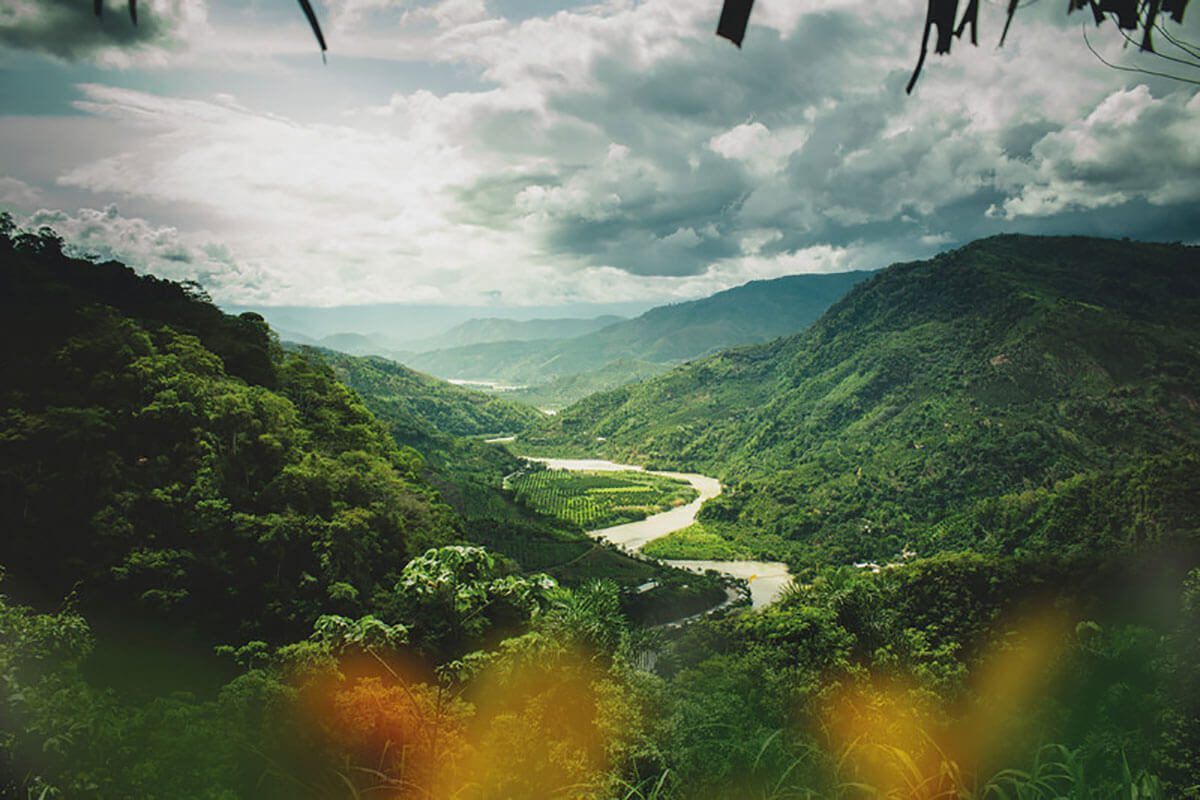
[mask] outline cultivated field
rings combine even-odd
[[[686,482],[640,472],[589,472],[550,470],[538,470],[514,479],[511,484],[519,500],[538,512],[553,516],[586,529],[596,529],[638,520],[696,499],[698,492]]]

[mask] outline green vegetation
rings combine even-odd
[[[519,500],[539,512],[558,518],[582,529],[596,529],[638,520],[690,502],[698,496],[698,492],[685,481],[634,471],[618,472],[566,471],[541,469],[528,471],[512,479],[511,484]]]
[[[422,474],[459,517],[463,537],[508,557],[523,571],[544,571],[564,584],[575,586],[595,578],[613,579],[620,587],[634,587],[653,580],[662,586],[649,594],[660,612],[664,609],[690,609],[719,601],[720,593],[712,580],[693,582],[685,601],[669,601],[667,586],[685,583],[687,577],[653,563],[634,558],[617,548],[605,547],[584,534],[578,521],[558,517],[519,499],[503,485],[503,478],[526,468],[525,462],[503,448],[477,439],[448,435],[417,410],[428,406],[431,394],[446,411],[434,418],[460,422],[469,417],[477,427],[485,427],[511,407],[517,409],[516,422],[526,418],[532,410],[452,386],[380,359],[323,353],[307,348],[300,350],[309,357],[331,359],[351,387],[362,393],[363,404],[381,421],[397,444],[419,451],[424,458]],[[626,604],[626,608],[637,620],[654,616]],[[625,511],[622,520],[638,512]]]
[[[23,233],[0,216],[0,565],[0,794],[7,797],[184,798],[528,797],[633,798],[1183,798],[1200,798],[1200,550],[1197,546],[1196,296],[1195,250],[1073,240],[1002,239],[879,276],[800,338],[727,353],[638,387],[587,400],[542,432],[543,441],[669,462],[672,441],[698,466],[731,457],[727,493],[706,505],[699,523],[662,543],[676,549],[787,553],[799,580],[775,606],[672,629],[647,627],[706,607],[726,593],[721,581],[629,557],[505,496],[498,478],[519,461],[500,447],[444,434],[410,404],[347,390],[317,351],[283,352],[259,317],[222,315],[199,290],[68,257],[53,232]],[[548,481],[618,507],[671,489],[640,474],[564,475]],[[941,553],[872,572],[830,562],[900,548],[910,540]],[[677,433],[672,398],[694,414],[702,447]],[[913,361],[885,374],[891,340],[903,340]],[[656,417],[630,415],[660,392]],[[987,348],[970,337],[992,319]]]
[[[742,529],[735,523],[726,523],[710,520],[695,523],[685,528],[650,541],[642,547],[642,552],[649,556],[666,559],[719,560],[737,560],[752,559],[755,552],[762,550],[755,538],[755,531]],[[751,540],[749,546],[739,543],[745,536]]]
[[[785,556],[795,565],[889,558],[907,547],[923,555],[965,547],[1000,553],[1073,547],[1094,550],[1192,535],[1200,520],[1194,471],[1169,465],[1194,463],[1200,432],[1200,327],[1200,257],[1196,248],[1091,239],[1006,236],[985,240],[926,262],[895,265],[857,287],[808,330],[789,339],[726,351],[648,382],[588,398],[521,438],[524,453],[579,451],[616,460],[700,471],[719,476],[730,491],[705,505],[703,521],[736,523],[736,546],[760,556]]]
[[[266,638],[302,635],[325,610],[361,615],[411,556],[460,537],[451,513],[421,476],[421,455],[396,445],[371,415],[320,361],[283,352],[257,316],[226,317],[193,289],[147,277],[115,263],[98,265],[66,257],[52,232],[0,238],[2,316],[0,401],[0,559],[25,598],[54,603],[72,592],[80,612],[133,624],[134,620],[171,630],[171,635],[219,641],[229,635]]]
[[[378,357],[357,357],[323,349],[322,356],[342,381],[365,399],[372,399],[374,406],[414,418],[443,433],[455,436],[491,435],[498,436],[517,433],[542,420],[544,416],[533,407],[463,388],[414,371],[394,362]]]
[[[1023,798],[1195,797],[1200,789],[1196,762],[1200,684],[1194,662],[1200,626],[1196,602],[1200,579],[1195,557],[1176,552],[1166,557],[1074,560],[947,555],[872,574],[845,567],[816,570],[780,603],[763,612],[689,628],[660,659],[659,672],[667,676],[668,712],[660,740],[663,763],[672,765],[665,797],[745,796],[847,798],[874,797]]]

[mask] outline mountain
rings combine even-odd
[[[851,272],[822,275],[798,275],[753,282],[702,299],[654,308],[638,317],[610,325],[596,332],[569,339],[551,341],[495,342],[423,353],[407,358],[409,366],[442,377],[460,379],[486,379],[515,384],[534,384],[604,368],[619,359],[672,364],[696,358],[733,345],[761,342],[801,330],[853,286],[869,276],[869,272]]]
[[[148,640],[210,651],[212,643],[306,636],[320,614],[373,614],[393,591],[406,562],[433,547],[470,540],[513,558],[505,568],[544,569],[572,584],[604,575],[635,586],[671,571],[597,546],[583,532],[532,512],[501,491],[503,476],[519,469],[521,461],[500,447],[457,435],[518,431],[544,416],[532,407],[455,387],[381,359],[356,357],[304,347],[285,351],[259,314],[231,316],[214,307],[198,288],[138,275],[123,265],[70,258],[52,232],[0,236],[0,242],[0,503],[0,572],[6,595],[57,607],[64,597],[99,624],[144,633]]]
[[[649,381],[584,399],[526,438],[522,445],[593,452],[619,460],[702,470],[721,477],[731,491],[705,506],[701,529],[659,545],[660,556],[710,550],[833,562],[888,557],[909,546],[921,553],[965,547],[1002,552],[1132,544],[1200,530],[1200,248],[1076,237],[1001,236],[977,242],[927,261],[893,265],[855,288],[803,333],[765,344],[731,349]]]
[[[355,333],[336,333],[322,337],[316,344],[321,347],[357,355],[369,355],[382,352],[385,348],[376,337]]]
[[[852,293],[803,336],[728,352],[587,402],[631,455],[687,445],[669,414],[682,409],[708,437],[686,457],[724,472],[731,490],[681,546],[734,548],[817,545],[839,559],[905,521],[918,546],[1000,550],[944,553],[876,571],[827,564],[806,570],[778,602],[665,631],[647,629],[728,594],[716,579],[639,561],[506,500],[494,487],[517,458],[498,446],[437,431],[411,398],[449,397],[384,361],[331,355],[367,393],[348,390],[318,350],[284,351],[259,314],[223,315],[199,289],[69,257],[53,231],[21,232],[0,212],[0,708],[0,797],[293,798],[397,793],[435,797],[849,797],[1188,797],[1200,780],[1200,547],[1145,547],[1198,529],[1196,249],[1084,240],[991,239],[929,262],[894,267]],[[542,434],[547,442],[593,447],[595,429],[574,408]],[[569,586],[529,573],[545,567]]]
[[[519,432],[543,420],[543,414],[531,406],[460,387],[415,371],[387,359],[376,357],[358,357],[323,349],[320,354],[343,382],[376,408],[390,406],[407,415],[424,422],[437,431],[454,436],[499,435]]]
[[[594,393],[607,391],[628,384],[649,379],[660,375],[670,369],[670,365],[625,358],[616,360],[596,370],[566,376],[547,383],[502,392],[500,396],[533,405],[540,409],[556,411]]]
[[[360,333],[391,348],[401,348],[404,342],[440,334],[453,327],[485,315],[518,320],[577,318],[592,318],[604,315],[627,317],[642,313],[653,306],[649,301],[609,303],[577,303],[537,306],[500,304],[484,306],[431,305],[394,302],[342,306],[226,305],[222,309],[233,315],[249,312],[257,313],[264,317],[274,330],[295,332],[318,342],[324,337],[341,333]]]
[[[574,318],[519,320],[493,317],[472,319],[455,326],[436,336],[405,341],[398,346],[408,353],[417,353],[499,341],[523,341],[572,338],[596,331],[623,320],[623,317],[609,314],[590,318]]]

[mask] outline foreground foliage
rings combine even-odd
[[[695,626],[671,643],[629,625],[622,614],[616,585],[600,582],[566,590],[544,580],[503,576],[497,561],[475,547],[432,550],[405,569],[388,618],[322,615],[307,638],[278,648],[258,642],[221,649],[241,666],[218,690],[143,698],[103,686],[90,673],[95,633],[75,611],[40,614],[0,596],[0,700],[10,727],[0,742],[5,792],[94,797],[362,797],[616,797],[1011,798],[1106,797],[1172,798],[1200,796],[1200,671],[1200,568],[1182,566],[1196,557],[1172,553],[1170,571],[1158,563],[1025,561],[951,555],[876,575],[843,569],[826,571],[766,612]]]

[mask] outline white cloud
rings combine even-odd
[[[99,209],[82,209],[76,214],[44,209],[16,218],[18,226],[30,231],[47,225],[55,230],[76,254],[102,260],[118,260],[138,270],[174,280],[197,280],[216,298],[232,290],[243,296],[260,300],[269,297],[268,275],[256,265],[237,262],[223,246],[167,226],[158,226],[142,218],[122,216],[114,205]]]
[[[606,3],[515,22],[493,17],[479,0],[334,0],[330,5],[331,65],[317,76],[304,73],[316,123],[267,113],[246,97],[194,95],[187,99],[98,85],[85,86],[80,110],[117,130],[105,155],[63,153],[58,187],[136,208],[149,220],[163,207],[189,244],[223,242],[227,262],[254,265],[254,282],[225,281],[214,293],[231,302],[253,295],[281,302],[330,304],[382,300],[473,302],[497,292],[519,302],[691,296],[743,280],[795,270],[871,267],[1073,209],[1101,209],[1134,199],[1160,205],[1197,203],[1196,93],[1129,86],[1128,75],[1099,68],[1082,46],[1065,45],[1060,10],[1026,9],[1004,50],[991,48],[985,26],[978,50],[958,41],[950,58],[931,57],[914,97],[902,94],[915,57],[923,10],[918,0],[883,6],[867,0],[824,0],[819,5],[759,4],[743,51],[711,35],[717,8],[682,0]],[[404,90],[345,115],[321,114],[322,103],[347,88],[338,53],[448,65],[465,75],[454,91]],[[192,62],[217,52],[313,53],[302,18],[278,27],[217,28],[192,48]],[[261,85],[300,81],[279,58]]]
[[[14,207],[18,209],[31,207],[41,201],[44,194],[41,190],[21,180],[10,177],[0,177],[0,205]]]
[[[1195,132],[1200,129],[1200,101],[1179,91],[1164,98],[1154,98],[1146,85],[1111,92],[1085,117],[1048,134],[1034,145],[1030,160],[1009,163],[1000,177],[1010,189],[1011,195],[991,213],[1014,218],[1025,216],[1045,216],[1072,210],[1113,207],[1137,198],[1157,206],[1200,201],[1200,143]]]

